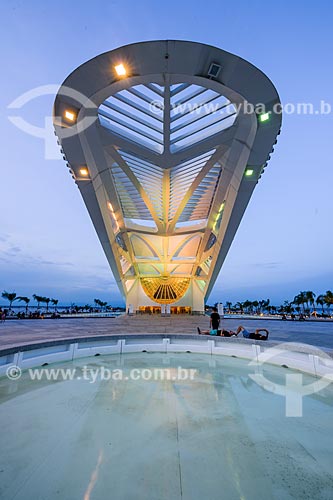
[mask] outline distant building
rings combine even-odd
[[[130,311],[160,307],[165,311],[176,307],[183,312],[204,312],[204,300],[210,294],[255,186],[267,163],[281,125],[281,115],[272,112],[274,105],[279,104],[279,97],[272,83],[261,71],[241,58],[211,46],[186,41],[154,41],[133,44],[99,55],[78,68],[65,80],[56,98],[54,110],[54,126],[68,167],[79,188],[115,278]],[[262,103],[266,108],[255,108]]]

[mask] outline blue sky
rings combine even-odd
[[[186,39],[215,45],[249,60],[267,74],[276,86],[283,103],[311,102],[318,109],[321,99],[333,105],[333,69],[331,64],[333,5],[330,1],[307,2],[217,1],[196,2],[187,0],[162,2],[152,1],[65,1],[49,2],[34,0],[29,2],[3,0],[0,9],[2,23],[0,32],[2,71],[0,104],[1,164],[0,195],[0,290],[15,291],[21,295],[41,294],[58,298],[62,302],[91,302],[97,296],[114,304],[120,303],[120,296],[100,245],[78,191],[70,176],[63,160],[44,160],[44,142],[17,129],[7,118],[13,112],[6,107],[18,96],[35,87],[48,84],[60,84],[69,73],[82,63],[100,53],[129,43],[152,39]],[[333,112],[328,115],[284,114],[281,134],[273,156],[255,191],[209,301],[242,300],[270,297],[274,303],[290,299],[301,289],[310,289],[319,293],[333,288],[332,188],[333,182],[332,150]],[[42,127],[46,115],[51,116],[53,96],[44,96],[28,103],[19,112],[29,122]]]

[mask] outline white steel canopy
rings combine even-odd
[[[66,160],[85,202],[119,287],[129,305],[135,309],[142,305],[163,304],[188,305],[195,311],[202,311],[205,297],[209,295],[255,186],[266,165],[280,129],[281,115],[272,112],[279,100],[276,90],[267,77],[250,63],[219,49],[198,43],[179,41],[156,41],[129,45],[103,54],[80,66],[65,80],[56,98],[54,110],[54,125]],[[260,116],[255,107],[261,104],[266,107]]]

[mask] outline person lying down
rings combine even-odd
[[[230,337],[237,337],[241,332],[244,338],[259,340],[267,340],[269,335],[269,330],[262,328],[256,329],[255,332],[250,332],[244,327],[240,325],[235,332],[230,330],[229,331],[224,329],[222,330],[201,330],[198,326],[197,328],[198,334],[207,335],[217,336]]]

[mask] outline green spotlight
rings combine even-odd
[[[246,169],[245,172],[245,176],[249,177],[253,175],[254,174],[254,170],[252,169]]]
[[[259,121],[262,123],[267,122],[270,118],[270,112],[265,112],[267,113],[264,113],[260,115],[259,116]]]

